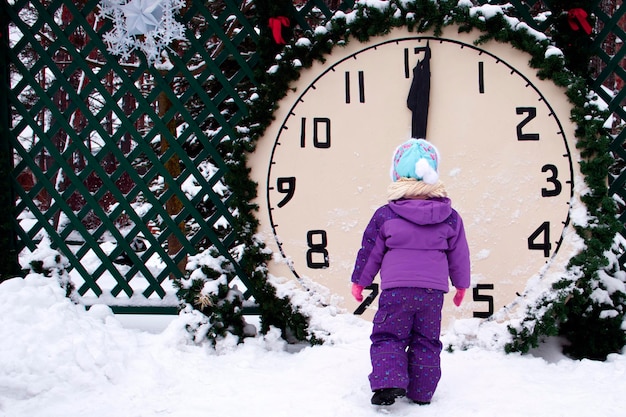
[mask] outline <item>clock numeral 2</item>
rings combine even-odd
[[[329,118],[313,118],[313,147],[324,149],[330,148],[331,144],[331,122]],[[300,148],[306,148],[307,124],[307,119],[302,116],[301,123]]]
[[[307,266],[311,269],[324,269],[329,267],[329,260],[327,246],[327,235],[325,230],[311,230],[307,232],[307,243],[309,248],[306,254]],[[315,243],[315,237],[319,237],[320,241]]]
[[[488,305],[488,311],[473,311],[473,317],[478,318],[487,318],[494,314],[494,300],[492,295],[487,295],[479,293],[482,290],[494,290],[494,284],[477,284],[473,289],[473,302],[486,302]]]
[[[518,141],[536,141],[540,139],[539,133],[525,133],[521,130],[532,120],[536,117],[537,111],[535,107],[516,107],[516,114],[520,115],[523,114],[527,114],[527,116],[518,124],[516,128],[517,136]]]
[[[552,246],[550,240],[550,222],[543,222],[528,238],[528,250],[543,250],[544,257],[549,257]],[[543,238],[538,243],[538,239],[541,235]]]
[[[358,79],[359,103],[365,103],[365,96],[364,75],[364,71],[358,71]],[[345,101],[347,104],[351,103],[351,93],[350,72],[346,70],[345,75]]]
[[[277,179],[277,191],[281,193],[286,194],[285,197],[276,205],[280,208],[286,205],[293,197],[295,193],[296,185],[296,177],[281,177]]]

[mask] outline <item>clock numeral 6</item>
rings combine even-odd
[[[286,205],[293,197],[295,193],[296,185],[296,177],[281,177],[277,179],[277,191],[281,193],[286,194],[285,197],[276,205],[280,208]]]
[[[473,317],[478,318],[487,318],[494,314],[494,300],[492,295],[487,295],[479,293],[482,290],[494,290],[494,284],[477,284],[473,289],[473,302],[486,302],[488,305],[488,311],[473,311]]]
[[[329,118],[315,117],[313,120],[313,147],[324,149],[330,148],[331,144],[331,122]],[[301,149],[306,147],[307,128],[307,119],[303,116],[301,119],[300,145]]]
[[[543,250],[544,254],[544,257],[549,257],[552,246],[550,240],[550,222],[543,222],[528,238],[528,250]],[[544,237],[538,243],[537,241],[540,236]]]
[[[518,141],[536,141],[540,139],[539,133],[523,133],[522,130],[528,123],[536,117],[537,112],[536,107],[516,107],[516,114],[520,115],[523,114],[528,114],[516,127],[517,137]]]
[[[327,235],[325,230],[311,230],[307,232],[307,243],[309,248],[306,254],[307,266],[311,269],[324,269],[329,267],[329,259],[327,247]],[[319,242],[314,241],[316,237],[319,237]]]

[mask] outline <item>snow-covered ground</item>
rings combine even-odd
[[[107,307],[95,307],[88,311],[71,303],[53,280],[30,274],[26,279],[12,279],[0,284],[0,417],[57,417],[87,416],[94,417],[227,416],[280,417],[376,416],[382,413],[403,416],[473,416],[488,417],[537,416],[598,417],[623,416],[626,409],[626,355],[612,355],[604,362],[571,360],[560,355],[553,343],[530,355],[507,354],[479,347],[442,355],[443,376],[431,406],[419,406],[400,400],[393,406],[380,409],[370,406],[368,340],[371,323],[350,314],[337,314],[331,309],[320,309],[314,318],[317,327],[323,327],[331,333],[323,346],[287,346],[275,331],[237,346],[225,340],[215,349],[190,343],[182,318],[114,316]]]

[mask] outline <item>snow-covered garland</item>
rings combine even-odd
[[[626,249],[619,232],[623,226],[616,217],[617,206],[608,193],[606,178],[613,160],[609,153],[610,138],[603,125],[609,114],[596,103],[597,98],[589,89],[584,79],[565,68],[563,53],[543,34],[535,31],[512,14],[516,11],[512,6],[476,5],[469,0],[452,1],[410,0],[359,0],[351,13],[337,12],[327,24],[285,46],[271,67],[257,77],[262,83],[252,101],[249,116],[240,126],[240,135],[235,144],[239,150],[253,151],[255,142],[270,123],[277,104],[288,90],[290,82],[297,79],[302,68],[308,68],[316,60],[320,60],[336,46],[346,45],[352,39],[366,41],[371,37],[388,33],[392,28],[406,26],[410,31],[424,32],[432,29],[438,36],[444,26],[457,25],[460,31],[480,30],[482,34],[477,43],[493,40],[507,43],[532,55],[530,65],[538,69],[538,76],[551,79],[558,85],[567,88],[568,97],[574,106],[571,117],[577,126],[576,134],[582,158],[581,167],[588,189],[582,192],[581,199],[587,212],[584,220],[574,225],[585,245],[585,250],[571,260],[567,272],[548,294],[527,295],[525,302],[528,308],[520,313],[524,316],[502,322],[484,321],[465,333],[449,337],[450,349],[471,346],[477,332],[493,332],[493,347],[506,350],[526,352],[547,336],[564,335],[571,343],[569,352],[576,357],[604,358],[608,353],[620,351],[626,344],[626,328],[624,324],[626,313],[626,272],[621,269],[616,257]]]
[[[111,54],[119,56],[124,60],[128,60],[134,51],[142,51],[150,65],[159,63],[163,52],[170,47],[173,40],[185,40],[185,27],[174,18],[185,5],[185,0],[102,0],[100,7],[100,17],[111,19],[114,28],[102,36],[108,46],[108,50]]]

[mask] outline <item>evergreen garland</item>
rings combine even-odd
[[[567,33],[561,12],[556,15],[550,33],[565,53],[564,59],[557,56],[545,57],[545,51],[550,44],[548,40],[538,41],[527,27],[513,27],[520,22],[511,15],[515,10],[509,7],[506,14],[485,15],[469,1],[391,0],[371,7],[365,2],[357,2],[348,22],[344,13],[337,13],[322,29],[302,34],[312,42],[292,42],[284,46],[271,65],[262,66],[257,75],[259,86],[238,141],[249,152],[254,151],[254,144],[272,121],[277,104],[285,95],[291,82],[298,79],[300,69],[310,67],[314,61],[321,61],[334,47],[348,44],[353,39],[363,42],[372,37],[386,34],[395,27],[405,26],[411,31],[424,32],[432,29],[438,36],[444,26],[457,25],[460,31],[480,30],[482,34],[476,44],[493,40],[507,43],[532,55],[530,65],[538,70],[538,75],[568,89],[567,94],[574,107],[571,117],[578,127],[576,134],[582,157],[581,170],[591,191],[581,197],[589,210],[590,222],[586,225],[576,225],[577,232],[584,240],[587,248],[571,260],[567,277],[555,284],[553,290],[528,307],[525,317],[516,325],[509,328],[514,340],[505,347],[507,351],[524,351],[536,346],[544,336],[563,334],[572,343],[567,352],[576,357],[604,358],[608,353],[619,351],[626,343],[625,331],[621,324],[624,320],[625,276],[618,263],[609,261],[612,253],[624,252],[615,239],[622,226],[616,218],[616,205],[609,195],[606,184],[609,165],[613,162],[608,150],[609,136],[601,126],[607,115],[590,102],[592,96],[584,80],[588,58],[580,48],[584,41],[580,35]],[[248,259],[251,264],[263,260],[263,245],[257,242]],[[254,269],[257,282],[266,282],[266,269]],[[268,16],[269,3],[258,1],[256,7]],[[241,209],[256,210],[251,204],[243,204]],[[250,219],[254,230],[259,222]],[[257,195],[250,190],[248,196]]]

